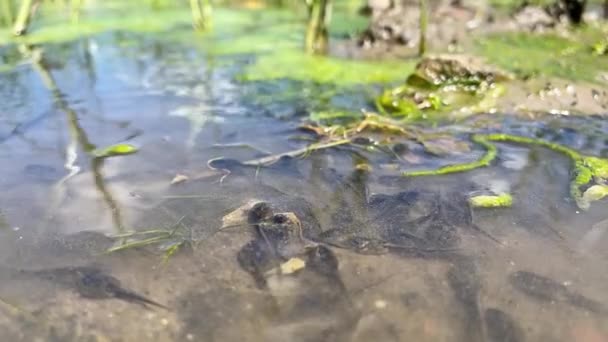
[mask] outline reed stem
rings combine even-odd
[[[33,0],[22,0],[21,4],[13,29],[13,35],[18,36],[25,34],[27,30],[31,17],[33,10]]]
[[[312,54],[323,54],[327,52],[328,44],[328,29],[331,13],[331,0],[312,0],[309,6],[309,17],[305,40],[305,52]]]
[[[192,15],[193,21],[193,25],[195,29],[201,31],[210,29],[212,25],[211,17],[212,13],[212,6],[210,0],[190,0],[190,4]]]
[[[1,4],[0,13],[0,23],[4,25],[5,26],[11,26],[13,23],[14,19],[13,15],[14,7],[13,0],[0,0]]]
[[[419,46],[418,54],[421,58],[426,52],[426,37],[428,22],[427,0],[420,0],[419,8],[420,10],[420,20],[419,25],[420,27]]]

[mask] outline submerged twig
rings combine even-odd
[[[243,165],[254,166],[266,166],[274,163],[283,157],[289,157],[296,158],[294,157],[304,156],[312,152],[348,144],[352,142],[352,140],[348,138],[344,138],[346,139],[335,140],[323,143],[315,143],[303,148],[283,153],[273,155],[256,159],[249,160],[242,163]]]

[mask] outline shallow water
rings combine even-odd
[[[608,251],[608,215],[605,201],[594,203],[590,211],[580,212],[568,197],[569,161],[561,155],[541,148],[500,144],[500,158],[492,167],[458,175],[409,179],[400,177],[393,166],[398,162],[400,169],[424,168],[478,157],[482,151],[450,155],[445,158],[431,157],[412,146],[407,159],[398,161],[390,154],[345,148],[331,149],[269,168],[240,170],[227,176],[206,166],[209,159],[220,157],[249,160],[306,146],[305,134],[297,130],[300,116],[325,104],[314,97],[324,86],[288,81],[241,83],[235,77],[252,56],[212,58],[203,52],[146,36],[108,33],[72,43],[45,46],[44,71],[27,63],[0,75],[0,226],[0,326],[7,340],[82,341],[185,340],[208,341],[605,341],[608,337]],[[332,246],[321,248],[318,267],[291,275],[267,276],[261,288],[237,261],[237,254],[255,235],[246,224],[220,231],[222,217],[255,198],[297,213],[305,226],[310,213],[322,233],[340,227],[340,234],[378,238],[383,223],[400,224],[390,217],[376,216],[380,223],[368,220],[365,190],[369,195],[405,192],[466,194],[497,188],[510,191],[516,200],[510,209],[474,209],[473,223],[500,243],[467,229],[462,235],[458,253],[441,257],[397,253],[363,254]],[[539,122],[498,115],[482,116],[445,128],[456,132],[496,130],[551,140],[593,155],[606,156],[608,145],[608,120],[597,118],[544,117]],[[117,242],[108,237],[134,230],[172,230],[176,226],[184,240],[194,241],[163,262],[163,243],[105,254]],[[92,294],[82,290],[98,279],[87,266],[119,279],[122,287],[168,308],[145,306],[136,300],[120,300],[111,286]],[[82,151],[88,143],[101,147],[124,141],[139,146],[140,152],[95,163]],[[362,90],[353,89],[329,100],[355,110],[367,106]],[[354,183],[353,165],[367,159],[374,171]],[[286,89],[295,94],[280,101],[267,101]],[[173,177],[186,174],[190,180],[172,185]],[[547,281],[522,276],[518,271],[533,272]],[[48,83],[50,74],[57,89]],[[3,54],[15,54],[10,47]]]

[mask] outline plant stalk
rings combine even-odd
[[[27,30],[33,11],[33,0],[22,0],[18,15],[15,22],[13,29],[13,35],[18,36],[25,34]]]
[[[420,10],[420,20],[419,24],[420,28],[419,45],[418,55],[421,57],[425,55],[426,49],[426,37],[428,22],[427,0],[420,0],[419,8]]]
[[[1,14],[0,19],[1,23],[6,26],[10,26],[12,25],[14,20],[13,15],[14,7],[13,0],[0,0],[1,2],[1,6],[2,6],[0,10]]]
[[[201,31],[206,30],[211,28],[211,23],[212,8],[210,0],[190,0],[190,4],[193,20],[193,25],[196,30]]]
[[[328,30],[331,14],[331,0],[312,0],[312,1],[309,7],[309,17],[305,40],[305,51],[310,54],[323,54],[327,52],[328,44]]]

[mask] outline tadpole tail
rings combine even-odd
[[[144,305],[144,306],[149,305],[161,308],[166,310],[170,310],[170,308],[166,306],[133,292],[127,290],[121,289],[114,293],[115,298],[124,300],[128,302],[136,303]]]

